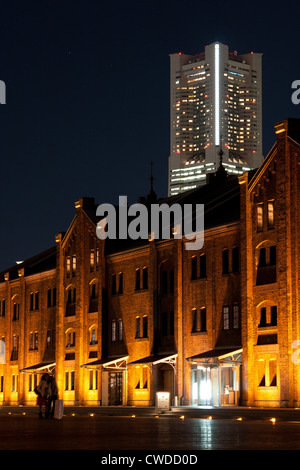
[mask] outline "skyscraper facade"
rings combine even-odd
[[[206,182],[206,175],[216,171],[220,163],[220,150],[222,150],[222,164],[228,173],[238,174],[260,166],[263,160],[262,149],[262,53],[253,53],[238,55],[236,51],[230,53],[227,45],[216,42],[205,47],[205,52],[194,55],[188,55],[180,52],[170,55],[170,145],[169,168],[169,196],[194,188]]]

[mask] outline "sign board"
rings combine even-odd
[[[170,410],[170,392],[156,392],[156,412],[159,412],[166,411]]]

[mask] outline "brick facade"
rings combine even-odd
[[[300,124],[298,120],[285,120],[275,126],[277,141],[259,169],[237,178],[216,174],[207,185],[185,194],[156,202],[179,203],[203,203],[205,207],[205,230],[204,245],[201,250],[185,250],[185,239],[121,241],[101,240],[96,237],[96,205],[92,198],[80,198],[75,203],[75,216],[67,232],[56,235],[56,246],[0,274],[0,336],[1,342],[0,381],[0,405],[35,404],[34,386],[43,370],[55,371],[60,394],[66,404],[89,405],[154,405],[156,391],[168,390],[174,404],[195,405],[199,404],[265,406],[300,406],[299,361],[297,351],[300,339],[298,303],[299,256],[300,250],[299,228],[300,158]]]

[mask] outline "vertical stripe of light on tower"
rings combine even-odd
[[[219,62],[219,44],[215,44],[215,145],[219,147],[220,131],[220,93],[219,72],[220,65]]]

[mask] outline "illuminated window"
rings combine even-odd
[[[94,270],[95,262],[95,254],[94,250],[91,250],[90,253],[90,270],[92,271]]]
[[[263,229],[263,205],[262,203],[257,205],[257,232],[261,232]]]
[[[224,330],[228,330],[230,327],[230,313],[229,306],[223,306],[223,328]]]
[[[142,389],[146,389],[148,388],[149,374],[149,370],[147,366],[139,367],[138,365],[135,369],[135,389],[137,390]]]
[[[120,319],[118,321],[118,341],[123,341],[123,321],[124,320]]]
[[[274,228],[274,201],[268,201],[268,229],[270,229]]]
[[[66,266],[67,276],[71,275],[70,274],[71,268],[71,260],[69,255],[66,259]]]
[[[92,345],[97,344],[96,337],[96,328],[92,328],[90,331],[90,345]]]
[[[147,366],[145,366],[142,368],[143,376],[143,381],[142,379],[143,387],[144,389],[148,388],[148,375],[149,371]]]
[[[38,384],[38,378],[37,374],[29,374],[28,387],[28,391],[34,391],[35,388]]]
[[[18,375],[12,375],[12,392],[17,392],[18,390]]]
[[[96,370],[90,370],[89,379],[89,390],[97,390],[98,388],[98,371]]]
[[[269,362],[269,386],[277,386],[277,363],[275,359],[271,359]]]
[[[112,320],[111,325],[111,340],[112,342],[116,342],[116,320]]]
[[[37,350],[38,350],[38,332],[35,332],[34,335],[34,349]]]
[[[76,269],[76,255],[73,255],[72,260],[72,275],[75,275]]]
[[[17,352],[18,351],[19,335],[14,335],[13,338],[13,352]]]
[[[277,386],[277,363],[276,359],[273,358],[269,360],[259,360],[257,369],[258,373],[258,386],[261,387],[272,387]]]
[[[65,376],[65,390],[68,391],[73,391],[75,388],[75,371],[66,371]]]

